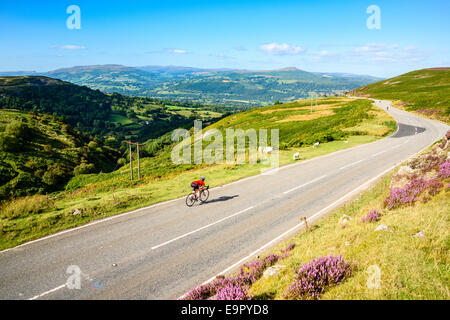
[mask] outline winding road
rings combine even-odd
[[[209,202],[187,209],[184,198],[170,201],[109,218],[69,230],[0,252],[0,299],[176,299],[191,288],[208,280],[221,273],[229,271],[300,229],[302,224],[299,218],[305,216],[312,222],[369,186],[378,178],[406,159],[443,137],[449,126],[402,111],[390,106],[388,101],[374,100],[377,106],[386,110],[397,120],[399,127],[397,132],[391,136],[375,142],[344,150],[306,161],[300,161],[280,168],[276,174],[262,174],[212,189]],[[70,265],[77,266],[72,271],[80,271],[80,288],[71,288],[66,284],[69,277],[76,275],[65,273]]]

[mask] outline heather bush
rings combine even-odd
[[[412,205],[415,201],[421,200],[425,202],[429,200],[430,196],[433,196],[440,192],[444,184],[436,178],[428,179],[428,180],[421,177],[413,177],[411,181],[405,187],[401,188],[395,188],[391,190],[388,197],[384,199],[384,204],[388,209],[392,209],[400,207],[407,205]],[[422,194],[422,197],[419,196]]]
[[[238,274],[234,277],[227,278],[223,276],[217,276],[215,280],[210,283],[193,288],[181,300],[204,300],[208,299],[221,300],[248,300],[252,298],[252,296],[249,291],[250,286],[261,277],[266,269],[276,263],[281,259],[287,256],[296,245],[292,242],[289,246],[281,250],[282,255],[270,254],[259,260],[252,261],[241,266]]]
[[[249,287],[245,286],[242,286],[238,284],[237,284],[230,283],[225,286],[217,290],[217,294],[213,297],[212,296],[211,300],[250,300],[254,297],[253,296],[249,291]]]
[[[290,253],[293,249],[295,246],[295,242],[294,244],[293,242],[289,244],[286,248],[281,250],[281,254],[282,252],[281,258],[284,258],[290,255]]]
[[[294,280],[285,293],[285,298],[289,299],[304,300],[315,300],[320,299],[320,295],[329,287],[340,283],[349,277],[355,269],[357,265],[343,260],[342,256],[332,256],[330,253],[330,256],[324,257],[320,257],[316,259],[312,259],[310,263],[302,265],[300,268],[295,271]]]
[[[447,161],[441,164],[439,168],[438,177],[442,178],[440,179],[445,179],[450,178],[450,161],[447,160]]]
[[[361,221],[362,222],[372,222],[370,223],[377,222],[380,218],[381,214],[375,209],[372,209],[367,216],[362,218]]]
[[[198,286],[190,290],[182,299],[183,300],[203,300],[208,299],[211,295],[215,294],[214,286],[210,283],[209,283],[205,285]]]
[[[445,161],[445,156],[441,156],[437,155],[434,151],[432,152],[430,152],[425,158],[425,164],[423,168],[422,169],[422,173],[426,173],[431,171],[432,170],[438,170],[439,166]]]

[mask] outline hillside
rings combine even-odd
[[[166,100],[187,101],[228,106],[250,107],[254,106],[269,105],[277,101],[291,101],[309,96],[311,91],[321,95],[329,95],[340,94],[353,89],[379,80],[379,78],[348,74],[318,73],[308,72],[294,68],[287,68],[276,70],[248,70],[210,69],[170,66],[165,67],[159,66],[130,67],[118,65],[96,65],[92,66],[80,66],[55,70],[40,74],[79,85],[83,85],[109,93],[115,92],[127,95],[149,97]]]
[[[119,156],[118,152],[108,147],[104,146],[101,142],[92,140],[87,136],[73,130],[70,125],[65,124],[53,116],[2,109],[0,113],[1,117],[0,124],[0,200],[40,193],[51,192],[61,188],[73,175],[106,171],[110,171],[114,168],[116,160]]]
[[[450,91],[450,68],[435,68],[433,69],[425,69],[414,71],[389,79],[377,82],[354,90],[350,94],[357,96],[370,97],[382,99],[392,100],[396,106],[400,107],[408,111],[413,111],[419,114],[450,123],[450,98],[448,94]]]
[[[314,103],[311,113],[311,103],[309,99],[253,109],[227,117],[211,125],[208,129],[216,128],[223,131],[229,128],[249,129],[254,128],[279,129],[280,143],[280,149],[286,149],[311,145],[317,142],[323,143],[338,140],[342,140],[349,136],[356,135],[367,135],[384,136],[397,125],[390,116],[382,116],[382,112],[372,106],[370,100],[356,100],[330,97],[318,99],[317,107]]]
[[[225,110],[215,107],[204,107],[198,104],[186,103],[179,103],[149,98],[129,97],[118,94],[107,94],[92,89],[56,79],[42,76],[15,76],[11,77],[0,77],[0,109],[9,108],[55,115],[78,130],[104,141],[112,147],[119,148],[122,140],[131,138],[142,142],[159,136],[175,128],[191,126],[195,117],[210,122],[221,117],[224,113],[234,111],[230,109]]]
[[[336,284],[321,287],[324,278],[316,278],[316,292],[323,290],[316,298],[327,299],[369,300],[376,299],[407,299],[448,300],[450,296],[448,288],[449,279],[448,260],[450,220],[448,208],[450,204],[450,162],[447,157],[450,150],[450,130],[441,143],[413,158],[383,178],[371,189],[363,194],[355,200],[336,210],[313,226],[309,232],[302,232],[286,242],[296,247],[288,258],[279,263],[285,267],[279,274],[256,281],[251,288],[255,299],[314,299],[306,288],[294,285],[296,274],[301,267],[305,268],[320,257],[342,256],[344,260],[354,263],[355,268]],[[386,226],[387,230],[374,231],[381,225]],[[405,167],[411,172],[405,175]],[[378,269],[380,278],[376,279]]]

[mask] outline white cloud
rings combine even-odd
[[[56,49],[69,50],[82,50],[86,48],[85,46],[69,45],[64,45],[62,46],[53,46],[52,48]]]
[[[180,54],[186,54],[187,52],[186,50],[178,49],[165,49],[165,51],[169,53]]]
[[[261,50],[272,55],[295,55],[303,53],[306,49],[303,47],[297,46],[284,43],[280,44],[276,43],[268,43],[260,46],[260,50]]]
[[[353,52],[357,53],[372,52],[377,52],[383,50],[387,50],[396,49],[399,47],[398,44],[394,44],[388,45],[390,44],[376,43],[370,43],[363,46],[354,48],[353,51]]]
[[[397,44],[370,43],[363,46],[357,47],[352,49],[348,53],[351,57],[367,61],[380,62],[399,62],[418,61],[428,56],[427,54],[419,50],[417,47],[413,46],[401,47]]]
[[[330,52],[326,50],[319,50],[321,51],[313,52],[312,54],[319,57],[324,57],[330,55]]]

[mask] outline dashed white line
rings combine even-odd
[[[339,170],[342,170],[355,165],[365,160],[363,159],[358,161],[357,161],[349,164],[345,166],[340,168]]]
[[[251,207],[247,208],[236,213],[226,217],[214,222],[202,227],[172,239],[158,245],[152,247],[151,249],[154,250],[161,247],[178,240],[188,236],[192,234],[207,228],[224,221],[254,208],[252,205]]]
[[[318,181],[326,177],[326,175],[324,175],[320,177],[313,180],[309,182],[296,187],[282,193],[286,194],[298,189],[305,186]]]
[[[371,156],[374,157],[375,157],[384,153],[388,151],[386,150],[379,152]]]

